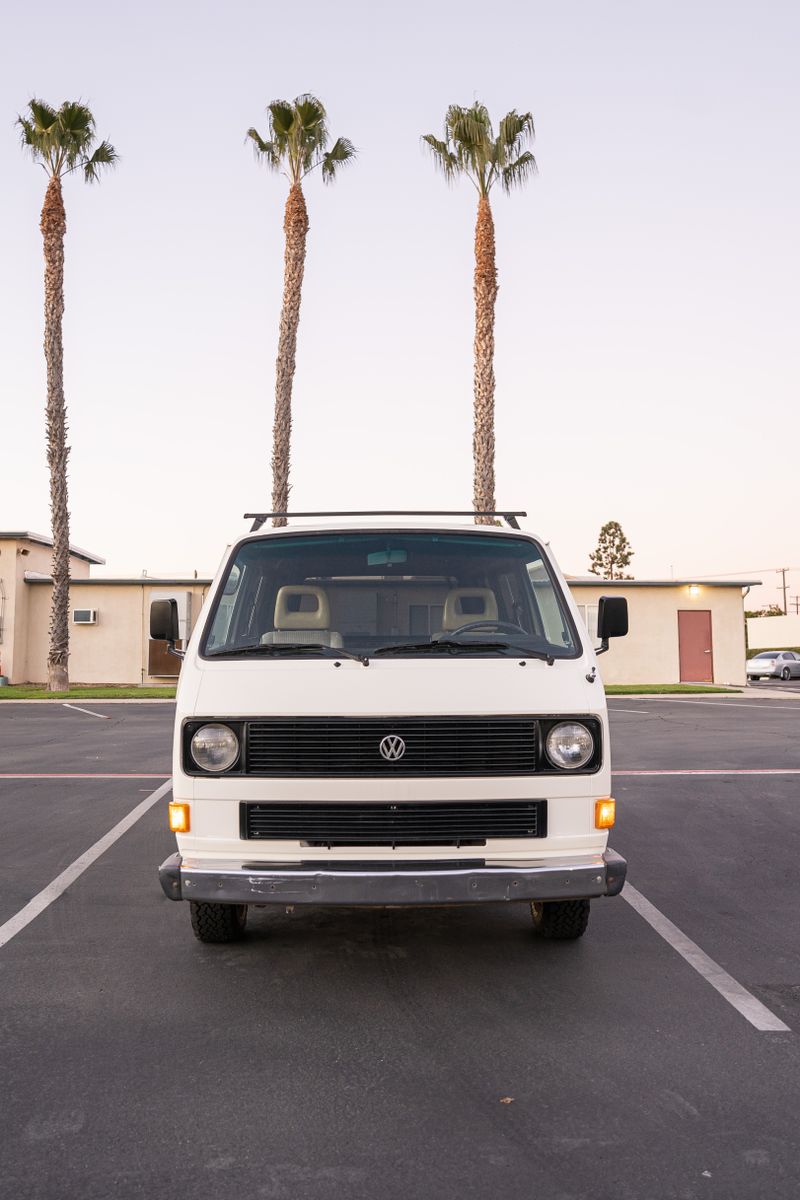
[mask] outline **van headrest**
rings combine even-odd
[[[443,612],[442,627],[443,631],[454,630],[470,622],[481,621],[496,621],[498,617],[497,601],[492,590],[488,588],[457,588],[449,591],[446,595]]]
[[[274,618],[274,630],[328,630],[330,626],[330,606],[326,592],[321,587],[306,585],[291,585],[281,587],[277,593]]]

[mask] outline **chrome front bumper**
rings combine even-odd
[[[158,870],[163,890],[169,899],[235,904],[324,905],[427,905],[526,900],[547,901],[617,895],[623,888],[627,867],[626,860],[610,849],[604,853],[576,859],[548,859],[522,865],[446,869],[440,862],[428,870],[423,862],[380,870],[372,863],[363,869],[355,862],[352,869],[335,869],[260,863],[256,868],[223,861],[213,863],[185,860],[177,853],[169,857]]]

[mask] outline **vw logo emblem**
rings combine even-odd
[[[396,761],[403,757],[407,748],[404,741],[400,736],[394,735],[388,735],[382,739],[379,745],[379,751],[382,757],[388,761]]]

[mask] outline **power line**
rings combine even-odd
[[[778,573],[785,572],[800,571],[800,566],[792,566],[783,568],[764,568],[750,569],[735,571],[729,571],[713,574],[709,573],[705,573],[697,578],[703,579],[722,578],[730,576],[739,576],[760,573],[774,572]]]

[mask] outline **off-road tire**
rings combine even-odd
[[[544,902],[531,901],[531,912],[535,931],[539,936],[552,940],[574,940],[582,936],[587,928],[590,910],[590,899],[578,899],[576,900]]]
[[[247,905],[239,905],[197,902],[190,902],[190,911],[192,928],[195,935],[202,943],[227,943],[240,940],[244,933],[247,917]]]

